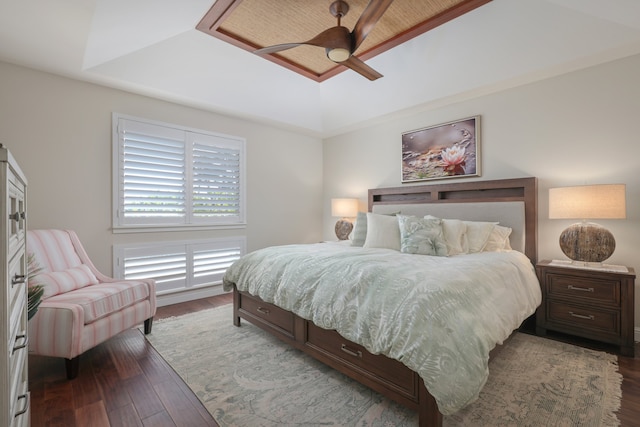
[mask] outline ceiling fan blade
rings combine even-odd
[[[302,45],[309,45],[327,48],[344,48],[350,51],[351,43],[350,33],[347,28],[340,26],[336,26],[323,31],[308,41],[303,42],[279,44],[262,48],[255,51],[253,53],[260,55],[273,53],[293,48]]]
[[[353,53],[358,48],[378,21],[393,2],[393,0],[371,0],[358,20],[352,32],[353,36]]]
[[[256,54],[261,55],[273,53],[289,49],[305,44],[306,43],[284,43],[286,44],[281,44],[270,46],[256,50],[253,52]]]
[[[354,71],[355,71],[368,79],[372,81],[384,76],[366,64],[358,58],[354,56],[350,56],[346,61],[341,62],[341,64],[346,66]]]

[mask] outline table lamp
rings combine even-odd
[[[597,224],[586,221],[592,219],[626,219],[625,184],[603,184],[556,188],[549,189],[549,219],[579,219],[583,221],[570,226],[561,233],[559,241],[563,253],[575,263],[579,262],[600,264],[611,256],[615,249],[615,239],[611,232]]]
[[[346,198],[337,198],[331,200],[331,215],[334,217],[340,217],[341,219],[336,222],[335,229],[335,233],[339,240],[346,240],[353,229],[353,223],[347,219],[357,217],[358,209],[358,199]]]

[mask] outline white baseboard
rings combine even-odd
[[[221,284],[218,284],[199,288],[162,294],[157,295],[156,302],[158,307],[160,307],[174,304],[209,297],[219,295],[226,293],[223,289]]]

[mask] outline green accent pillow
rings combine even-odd
[[[362,247],[366,239],[367,231],[367,219],[366,212],[358,212],[355,223],[354,228],[351,234],[352,238],[351,246],[357,246]]]
[[[447,256],[447,248],[442,229],[442,221],[437,218],[426,219],[410,216],[398,215],[398,221],[401,238],[401,252],[406,253],[427,255],[440,256]]]

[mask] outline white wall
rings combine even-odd
[[[573,220],[548,220],[548,191],[549,187],[605,183],[623,183],[627,185],[627,220],[598,220],[616,236],[617,249],[607,263],[628,265],[640,270],[640,131],[638,124],[640,114],[640,55],[628,58],[516,88],[441,107],[423,106],[422,110],[360,130],[327,139],[324,144],[324,238],[335,239],[333,228],[336,219],[330,217],[330,198],[335,197],[358,197],[362,211],[367,209],[367,188],[401,186],[401,156],[400,137],[403,132],[475,115],[481,115],[481,148],[482,177],[466,180],[484,180],[530,176],[538,176],[539,194],[539,259],[566,259],[559,248],[558,236]],[[636,325],[640,325],[640,293],[636,287]]]
[[[112,245],[121,243],[246,235],[248,250],[278,244],[320,241],[322,226],[322,140],[254,123],[104,87],[68,79],[0,62],[0,142],[11,151],[29,180],[28,197],[28,228],[68,228],[76,230],[88,253],[98,269],[109,275],[112,270]],[[111,121],[112,112],[130,115],[243,137],[247,139],[247,198],[248,210],[246,230],[121,234],[111,234],[111,152],[112,148]]]
[[[627,220],[598,221],[616,235],[617,250],[607,262],[640,268],[640,178],[640,136],[636,124],[640,111],[640,56],[635,56],[498,93],[436,106],[426,105],[398,118],[322,141],[314,138],[253,123],[7,64],[0,62],[0,141],[12,151],[29,179],[29,228],[55,227],[76,229],[99,269],[110,273],[112,244],[159,239],[203,238],[203,233],[182,233],[115,235],[110,231],[111,175],[111,115],[112,111],[245,137],[248,149],[248,225],[245,231],[249,250],[269,245],[334,239],[335,218],[329,217],[331,197],[358,197],[365,211],[368,188],[400,185],[400,133],[473,115],[481,115],[481,148],[482,176],[468,180],[536,176],[539,180],[539,258],[563,258],[557,242],[559,234],[571,221],[547,219],[547,191],[549,187],[597,183],[625,183],[627,187]],[[233,230],[204,233],[211,237],[238,234]],[[636,291],[636,325],[640,325],[640,294]]]

